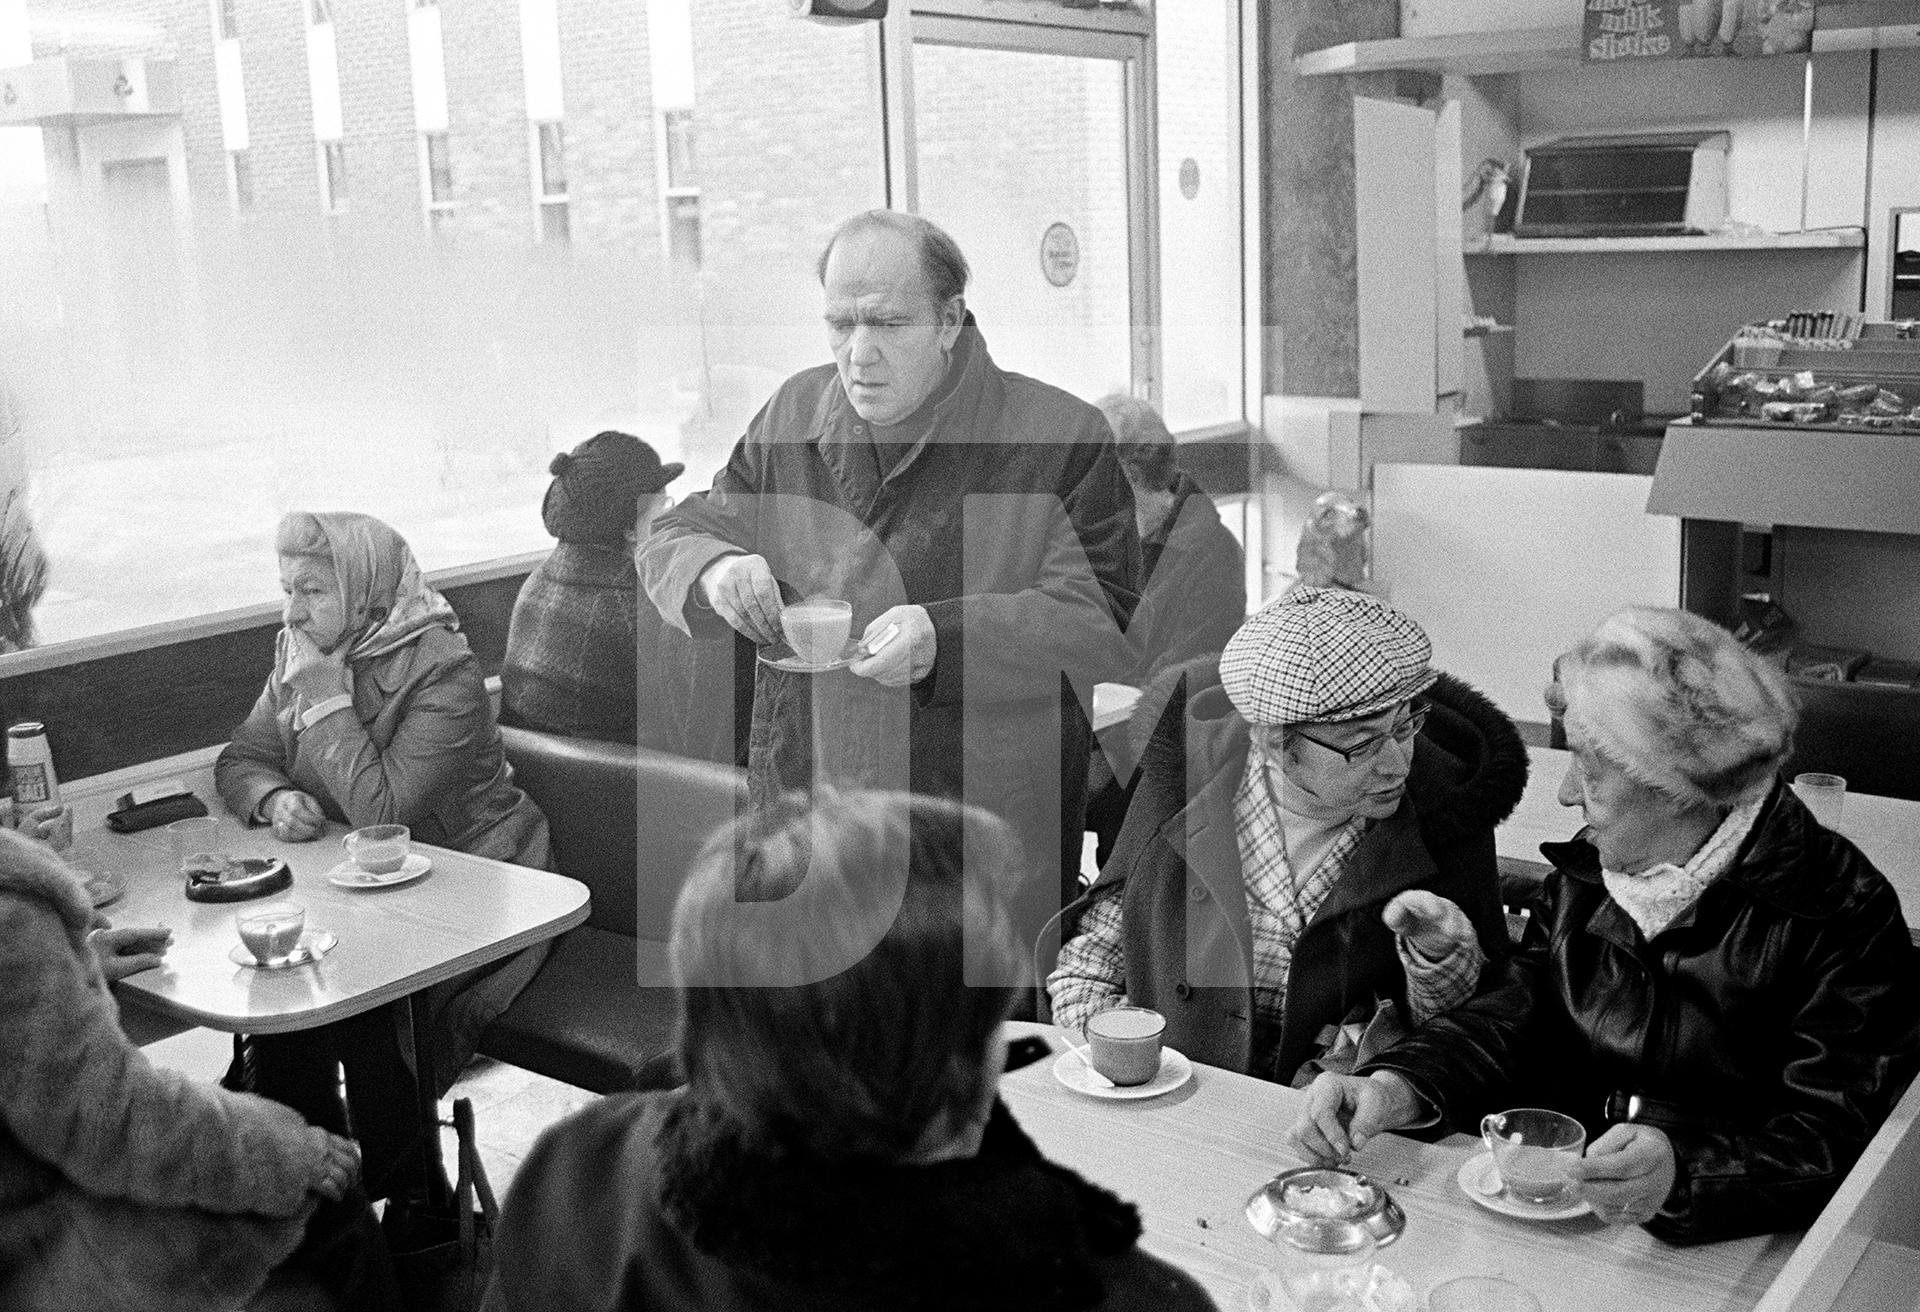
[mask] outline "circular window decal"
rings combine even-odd
[[[1076,276],[1080,260],[1080,247],[1074,230],[1065,222],[1055,222],[1047,228],[1042,240],[1040,253],[1043,272],[1050,284],[1056,287],[1067,287]]]
[[[1185,199],[1192,200],[1196,198],[1200,187],[1200,172],[1198,163],[1193,157],[1187,157],[1180,163],[1178,177],[1179,189]]]

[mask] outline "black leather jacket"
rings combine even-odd
[[[1626,1113],[1608,1096],[1640,1094],[1647,1107],[1634,1119],[1662,1127],[1673,1142],[1679,1175],[1665,1208],[1647,1228],[1661,1238],[1681,1244],[1804,1227],[1817,1216],[1889,1112],[1920,1060],[1920,963],[1893,888],[1850,842],[1819,825],[1784,784],[1777,782],[1735,866],[1650,944],[1603,888],[1596,851],[1584,838],[1541,848],[1557,868],[1546,878],[1550,913],[1497,978],[1490,969],[1481,995],[1390,1049],[1373,1067],[1401,1071],[1458,1129],[1475,1134],[1483,1113],[1526,1104],[1553,1107],[1584,1121],[1592,1138]]]

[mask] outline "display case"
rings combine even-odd
[[[1802,315],[1744,327],[1694,379],[1691,407],[1695,423],[1728,426],[1778,425],[1806,429],[1920,434],[1920,321],[1862,322],[1851,315]]]

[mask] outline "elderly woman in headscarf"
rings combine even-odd
[[[1640,1225],[1676,1244],[1795,1229],[1812,1223],[1888,1113],[1920,1059],[1920,1007],[1915,952],[1894,890],[1858,849],[1817,821],[1780,778],[1797,716],[1785,679],[1715,625],[1685,612],[1646,608],[1619,612],[1557,661],[1547,705],[1564,720],[1572,760],[1558,796],[1587,822],[1571,842],[1545,845],[1549,907],[1503,975],[1467,1005],[1434,1019],[1349,1077],[1321,1076],[1293,1136],[1318,1160],[1343,1158],[1377,1132],[1440,1120],[1475,1129],[1482,1114],[1527,1104],[1556,1109],[1583,1122],[1590,1144],[1571,1172],[1577,1191],[1607,1223]]]
[[[678,749],[676,722],[688,685],[682,674],[691,659],[690,640],[664,625],[657,609],[641,598],[632,550],[656,514],[672,502],[663,490],[685,467],[663,463],[647,442],[610,429],[553,458],[551,482],[542,506],[544,524],[558,544],[523,584],[513,611],[502,670],[501,722],[564,736]],[[679,646],[670,664],[662,646],[675,638]],[[731,672],[731,645],[722,653]]]
[[[281,519],[277,542],[285,603],[274,668],[253,710],[216,762],[216,785],[231,813],[295,843],[317,839],[331,820],[352,827],[391,823],[407,824],[417,840],[524,866],[552,868],[546,820],[513,781],[478,665],[445,598],[427,585],[405,539],[383,522],[362,514],[293,512]],[[233,1073],[250,1088],[280,1099],[327,1129],[345,1126],[332,1070],[344,1063],[371,1196],[381,1197],[404,1177],[400,1166],[413,1148],[412,1073],[404,1062],[393,1017],[383,1008],[296,1036],[255,1036]],[[480,1033],[532,978],[545,954],[540,947],[429,991],[436,1093],[444,1093],[474,1050]]]
[[[215,783],[233,814],[270,826],[283,841],[319,838],[328,819],[356,827],[388,823],[408,824],[418,840],[522,865],[551,868],[546,820],[511,780],[480,669],[445,598],[428,586],[404,538],[382,521],[362,514],[293,512],[281,519],[277,542],[285,604],[274,669],[252,712],[217,761]]]

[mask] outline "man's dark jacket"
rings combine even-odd
[[[1289,1083],[1301,1064],[1319,1053],[1323,1028],[1373,1013],[1376,1001],[1391,1000],[1405,1021],[1405,975],[1381,912],[1393,896],[1421,888],[1452,900],[1469,916],[1490,959],[1504,956],[1507,942],[1492,831],[1524,793],[1528,764],[1525,747],[1509,719],[1467,684],[1444,674],[1428,695],[1434,708],[1417,742],[1406,794],[1395,814],[1373,824],[1296,945],[1289,972],[1284,1022],[1276,1036],[1254,1019],[1252,938],[1233,805],[1249,751],[1249,730],[1218,683],[1217,658],[1202,658],[1169,676],[1187,687],[1166,699],[1143,759],[1142,776],[1112,857],[1089,892],[1064,913],[1061,942],[1070,941],[1087,906],[1099,891],[1122,884],[1128,999],[1167,1015],[1166,1042],[1198,1061]],[[1274,1058],[1256,1069],[1254,1053],[1269,1051]],[[1042,955],[1041,980],[1053,963]]]
[[[886,442],[921,435],[890,473],[880,470],[873,429],[851,408],[832,365],[806,370],[785,382],[753,422],[711,488],[664,513],[638,556],[642,584],[667,621],[700,637],[728,631],[693,588],[702,570],[722,553],[744,551],[764,555],[789,600],[822,595],[852,601],[854,637],[891,605],[924,606],[937,636],[932,672],[910,688],[888,689],[849,674],[795,675],[760,665],[755,685],[749,768],[754,795],[820,783],[913,790],[980,803],[1012,823],[1040,871],[1016,913],[1024,932],[1033,932],[1061,906],[1061,883],[1076,869],[1090,732],[1085,712],[1094,682],[1122,678],[1135,657],[1135,644],[1122,636],[1136,603],[1139,553],[1132,500],[1101,413],[1062,390],[997,368],[970,317],[960,335],[946,383],[908,422],[880,434]],[[1063,696],[1063,674],[1077,695]]]
[[[1651,1105],[1639,1118],[1664,1130],[1674,1146],[1679,1176],[1665,1209],[1647,1228],[1663,1239],[1692,1242],[1800,1228],[1813,1222],[1898,1098],[1920,1057],[1920,966],[1894,890],[1853,844],[1817,823],[1790,790],[1777,781],[1735,865],[1651,943],[1604,889],[1596,849],[1583,837],[1541,848],[1556,868],[1547,878],[1548,916],[1534,927],[1498,983],[1387,1051],[1376,1066],[1401,1071],[1458,1128],[1475,1130],[1483,1113],[1519,1105],[1554,1107],[1583,1121],[1592,1139],[1605,1129],[1609,1094],[1639,1095]]]

